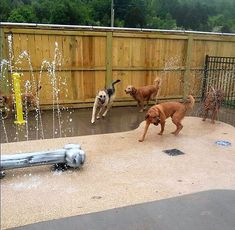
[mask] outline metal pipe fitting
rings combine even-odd
[[[84,164],[85,160],[85,153],[81,148],[79,144],[66,144],[63,149],[60,149],[49,151],[38,152],[28,153],[9,155],[2,155],[1,157],[0,172],[0,176],[2,179],[5,175],[4,170],[12,169],[17,168],[21,168],[34,166],[38,166],[52,164],[63,164],[70,167],[75,168],[79,168]]]

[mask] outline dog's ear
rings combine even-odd
[[[136,94],[137,90],[133,85],[131,90],[133,94]]]
[[[146,114],[145,119],[146,121],[149,117],[149,114]]]
[[[159,120],[163,120],[162,121],[166,120],[166,116],[161,106],[158,106],[157,108],[159,112],[159,116],[160,114],[159,119]]]

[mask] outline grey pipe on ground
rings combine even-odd
[[[70,167],[75,168],[79,168],[84,164],[85,160],[85,153],[81,148],[79,144],[66,144],[63,149],[60,149],[49,151],[36,152],[19,154],[9,155],[1,155],[0,172],[0,178],[3,178],[5,175],[4,169],[5,170],[17,168],[22,168],[27,167],[44,165],[53,164],[63,164]]]

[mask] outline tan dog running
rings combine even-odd
[[[152,85],[144,86],[137,89],[134,86],[130,85],[125,89],[126,94],[130,94],[138,103],[138,107],[139,105],[141,108],[139,112],[143,112],[144,110],[148,105],[149,100],[155,100],[157,103],[156,97],[158,96],[161,82],[158,78],[154,80],[154,84]],[[144,106],[144,102],[147,101],[147,104],[145,108]]]
[[[212,111],[211,120],[212,123],[215,123],[214,119],[215,120],[218,113],[223,100],[223,94],[222,90],[217,90],[212,87],[211,86],[208,92],[207,91],[206,97],[203,104],[203,121],[205,121],[208,115],[208,112],[211,111]]]
[[[94,124],[96,119],[100,119],[101,113],[103,118],[104,117],[105,117],[107,113],[110,109],[111,108],[115,98],[115,84],[116,84],[122,80],[117,79],[116,81],[113,81],[110,87],[106,89],[99,91],[95,99],[93,107],[92,114],[91,123]],[[97,114],[97,116],[96,117],[96,112]],[[98,111],[98,114],[97,112]]]
[[[190,95],[187,97],[189,98],[189,102],[182,103],[178,102],[165,102],[158,105],[155,105],[150,108],[147,113],[145,118],[146,122],[143,137],[138,141],[142,142],[144,141],[146,134],[150,124],[153,124],[157,126],[160,122],[161,126],[161,130],[159,134],[160,135],[162,135],[164,130],[166,118],[170,117],[172,118],[172,122],[176,125],[176,130],[171,133],[177,135],[183,127],[182,123],[181,122],[185,115],[188,110],[193,108],[195,101],[194,97]]]

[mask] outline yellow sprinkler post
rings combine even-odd
[[[13,84],[14,89],[15,101],[16,108],[17,120],[13,123],[17,124],[22,125],[20,124],[25,124],[26,122],[23,118],[22,100],[21,96],[20,81],[20,75],[18,73],[14,73],[12,74]]]

